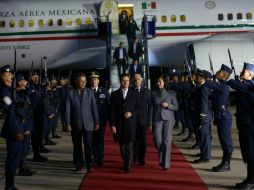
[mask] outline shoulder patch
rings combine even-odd
[[[8,96],[4,96],[6,97],[3,97],[3,101],[7,106],[11,105],[12,101]]]

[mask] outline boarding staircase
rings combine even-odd
[[[106,54],[107,58],[106,59],[107,65],[108,83],[108,87],[111,92],[116,90],[120,87],[120,83],[118,73],[117,66],[113,61],[113,54],[116,47],[118,47],[120,42],[124,42],[125,46],[128,52],[128,43],[126,35],[117,34],[113,34],[109,31],[106,36],[106,47],[107,49]],[[143,77],[143,86],[144,86],[150,89],[149,65],[148,44],[148,38],[152,38],[148,34],[148,25],[147,18],[145,15],[142,22],[137,22],[140,29],[141,30],[136,32],[136,37],[138,37],[144,51],[144,55],[140,58],[139,62],[142,66],[144,79]],[[132,59],[129,59],[128,65],[132,64]],[[129,66],[126,70],[127,74]]]

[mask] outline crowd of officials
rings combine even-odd
[[[220,164],[212,168],[212,172],[220,172],[229,171],[233,146],[231,134],[232,116],[229,110],[229,103],[230,87],[236,90],[238,94],[237,98],[236,123],[238,129],[241,151],[243,160],[247,165],[247,177],[235,186],[240,189],[249,189],[254,187],[254,112],[253,108],[254,96],[254,65],[245,62],[241,74],[234,79],[229,80],[232,70],[224,64],[214,77],[209,71],[196,69],[192,74],[186,73],[179,77],[176,73],[169,77],[161,76],[156,79],[156,87],[152,92],[143,86],[141,74],[130,75],[126,74],[120,74],[120,85],[119,89],[109,94],[107,89],[100,87],[100,73],[93,71],[88,77],[83,73],[75,74],[75,84],[71,87],[67,78],[61,77],[59,83],[54,76],[44,81],[39,79],[39,75],[33,70],[30,74],[30,81],[26,81],[25,77],[21,74],[15,77],[16,88],[13,90],[13,76],[9,65],[0,68],[1,83],[0,98],[0,105],[5,113],[5,119],[0,136],[6,139],[7,155],[5,166],[5,175],[6,181],[5,190],[16,190],[14,179],[18,168],[18,175],[25,176],[30,176],[35,173],[28,168],[26,158],[29,152],[31,142],[33,153],[33,161],[46,162],[47,158],[39,153],[50,151],[43,145],[55,145],[51,138],[61,138],[56,133],[57,121],[60,116],[63,131],[71,131],[73,147],[73,162],[76,170],[78,172],[86,168],[88,174],[94,171],[94,166],[101,167],[104,163],[104,139],[105,127],[109,124],[112,130],[114,140],[119,143],[120,151],[123,162],[123,170],[127,173],[131,172],[132,164],[136,163],[142,166],[146,165],[146,135],[148,131],[152,132],[155,145],[158,152],[158,164],[164,171],[170,169],[170,159],[173,128],[180,122],[183,129],[188,129],[188,137],[182,141],[188,141],[190,137],[195,137],[195,142],[191,148],[200,147],[199,159],[193,161],[197,164],[209,162],[211,158],[211,129],[212,123],[217,126],[218,135],[223,154]],[[87,84],[88,79],[90,80],[90,88]]]

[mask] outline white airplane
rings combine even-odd
[[[97,18],[106,15],[110,13],[109,19],[112,23],[112,29],[114,36],[119,32],[118,22],[118,18],[121,11],[125,9],[129,13],[134,15],[134,19],[140,24],[144,15],[149,15],[156,16],[157,20],[156,25],[156,38],[149,40],[148,44],[149,50],[149,62],[150,66],[156,66],[172,68],[182,67],[186,54],[190,63],[195,63],[202,69],[209,69],[209,62],[208,53],[210,53],[216,71],[222,63],[229,64],[227,49],[230,48],[237,72],[241,68],[244,61],[254,63],[254,48],[253,44],[254,34],[254,0],[248,0],[138,0],[106,0],[102,1],[98,0],[77,0],[73,1],[63,0],[0,0],[0,66],[6,64],[12,64],[14,59],[14,49],[17,49],[17,55],[18,69],[23,70],[28,70],[33,59],[36,68],[40,67],[40,61],[42,57],[47,57],[48,67],[53,69],[62,68],[106,68],[106,54],[105,41],[101,40],[97,38]],[[22,58],[21,54],[26,54],[26,58]]]

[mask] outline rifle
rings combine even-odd
[[[214,72],[213,65],[210,54],[209,52],[209,56],[210,68],[212,72],[213,77],[214,76]]]
[[[189,76],[190,77],[192,77],[192,74],[190,66],[188,63],[187,57],[185,55],[185,64],[188,70]]]
[[[29,79],[28,84],[28,88],[30,86],[31,82],[32,75],[33,69],[33,63],[34,65],[33,61],[32,61],[30,69]]]
[[[70,86],[70,82],[71,83],[70,81],[72,76],[72,70],[69,71],[68,80],[68,86]]]
[[[13,78],[13,101],[15,105],[16,99],[16,79],[17,65],[17,53],[15,48],[14,55],[14,63]]]
[[[236,76],[236,72],[233,64],[233,60],[232,59],[230,50],[228,48],[228,53],[230,61],[231,67],[231,68],[234,72],[234,75],[236,79],[237,74]]]

